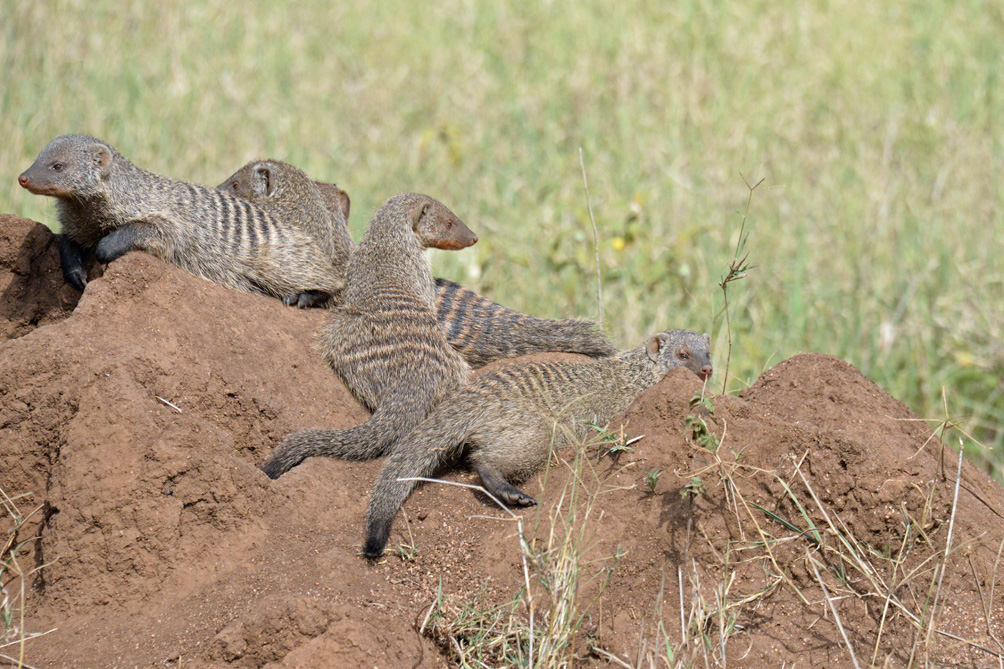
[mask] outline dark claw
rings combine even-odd
[[[64,278],[68,283],[79,291],[83,291],[87,282],[87,277],[83,259],[83,251],[81,246],[64,235],[59,235],[59,253],[61,266]]]
[[[81,268],[76,268],[64,273],[65,280],[74,288],[79,291],[84,291],[87,281],[86,272]]]
[[[330,298],[329,294],[325,292],[316,290],[309,290],[282,297],[283,303],[287,306],[296,306],[300,308],[307,308],[321,305]]]
[[[537,500],[522,492],[517,489],[513,488],[516,494],[508,491],[500,495],[503,502],[509,506],[532,506],[537,504]]]

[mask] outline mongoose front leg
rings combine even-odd
[[[95,250],[95,256],[98,261],[106,264],[120,257],[131,250],[148,250],[152,243],[160,238],[158,231],[150,224],[139,222],[133,222],[125,225],[111,232],[99,241]]]
[[[313,307],[321,305],[331,298],[330,294],[324,291],[316,290],[309,290],[286,296],[282,298],[283,303],[288,306],[296,306],[300,308],[304,308]]]
[[[480,477],[484,488],[508,506],[530,506],[538,504],[536,500],[510,484],[506,480],[495,468],[488,464],[481,463],[474,466]]]
[[[77,290],[83,291],[87,282],[87,277],[83,262],[83,250],[80,245],[62,233],[59,237],[59,252],[62,271],[65,280]]]

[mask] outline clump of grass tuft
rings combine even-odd
[[[0,657],[19,666],[25,666],[25,647],[28,640],[48,633],[26,633],[25,628],[25,601],[26,587],[31,578],[41,570],[41,565],[27,568],[21,563],[27,560],[27,553],[35,537],[21,538],[21,533],[29,519],[43,507],[37,506],[26,515],[22,513],[17,502],[31,495],[27,493],[12,497],[0,488],[0,496],[6,516],[7,530],[0,551]],[[15,652],[17,657],[10,656],[9,652]]]
[[[528,541],[523,534],[522,525],[518,524],[518,535],[527,581],[511,600],[495,606],[487,605],[483,598],[462,604],[438,591],[419,631],[433,639],[463,667],[502,666],[543,668],[571,666],[578,652],[596,643],[590,622],[594,614],[602,618],[602,596],[622,556],[619,548],[614,555],[598,560],[585,557],[595,547],[590,537],[592,515],[599,486],[588,491],[583,483],[588,464],[586,442],[581,442],[573,461],[567,464],[571,473],[564,488],[548,514],[549,530],[541,541]],[[583,598],[586,588],[592,591],[591,597]],[[538,514],[537,525],[544,519]]]
[[[586,426],[594,431],[597,437],[596,441],[598,457],[608,456],[615,460],[623,453],[633,451],[635,443],[642,439],[644,435],[628,438],[625,433],[625,428],[623,424],[617,432],[611,431],[608,426],[601,426],[587,421]]]
[[[726,393],[727,389],[732,350],[732,335],[731,320],[729,311],[728,290],[730,284],[745,277],[750,268],[748,262],[749,252],[745,250],[749,233],[745,230],[754,191],[765,181],[764,177],[751,185],[744,175],[743,180],[748,190],[748,195],[745,207],[742,213],[740,227],[735,250],[727,272],[720,280],[718,284],[722,291],[724,302],[723,311],[725,319],[727,338],[727,354],[722,383],[722,392]]]

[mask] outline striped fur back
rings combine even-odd
[[[607,357],[617,352],[591,321],[572,319],[544,319],[530,316],[498,304],[477,293],[449,280],[436,278],[436,316],[450,344],[475,368],[483,366],[495,360],[541,352],[560,352],[577,353],[595,357]]]

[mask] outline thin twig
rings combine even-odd
[[[728,344],[726,362],[723,378],[723,385],[722,394],[726,392],[732,348],[732,338],[727,289],[729,283],[744,277],[749,268],[746,264],[749,254],[744,254],[741,259],[740,256],[746,241],[745,228],[754,190],[764,182],[763,177],[752,186],[741,172],[740,175],[748,189],[748,199],[742,217],[737,245],[727,275],[718,283],[723,292]]]
[[[678,566],[678,575],[679,589],[680,609],[681,631],[681,649],[687,645],[686,627],[685,616],[684,595],[682,573],[682,566]]]
[[[603,321],[602,294],[601,274],[599,250],[598,233],[593,214],[584,163],[583,155],[583,151],[580,145],[579,149],[580,163],[582,171],[587,207],[591,223],[594,236],[594,247],[596,263],[597,283],[598,321],[598,326],[602,331]]]
[[[929,643],[931,635],[934,629],[937,607],[943,583],[944,574],[947,569],[950,552],[953,538],[954,524],[957,508],[961,479],[961,472],[964,455],[964,450],[962,441],[960,437],[960,446],[959,457],[952,509],[943,561],[941,565],[938,584],[935,594],[934,600],[931,610],[931,614],[927,634],[927,642]]]
[[[533,664],[533,641],[534,615],[533,596],[531,591],[527,558],[530,549],[523,532],[522,523],[522,518],[513,512],[493,494],[487,490],[483,486],[439,479],[423,477],[409,477],[396,479],[400,481],[420,481],[452,485],[481,491],[493,501],[503,510],[516,520],[521,551],[521,556],[526,592],[530,628],[528,653],[531,667]]]
[[[852,646],[846,633],[832,599],[829,594],[818,569],[814,561],[808,551],[806,551],[806,557],[823,592],[825,598],[834,617],[836,623],[850,654],[853,663],[856,669],[861,669]]]
[[[177,411],[178,413],[182,413],[182,410],[177,406],[171,402],[161,397],[157,396],[156,398],[161,402]]]
[[[591,646],[590,650],[605,657],[609,662],[613,662],[627,669],[633,669],[633,667],[615,655],[603,649],[596,646]]]
[[[35,667],[18,660],[18,658],[15,658],[2,653],[0,653],[0,658],[9,661],[13,663],[18,667],[22,667],[25,669],[38,669]]]

